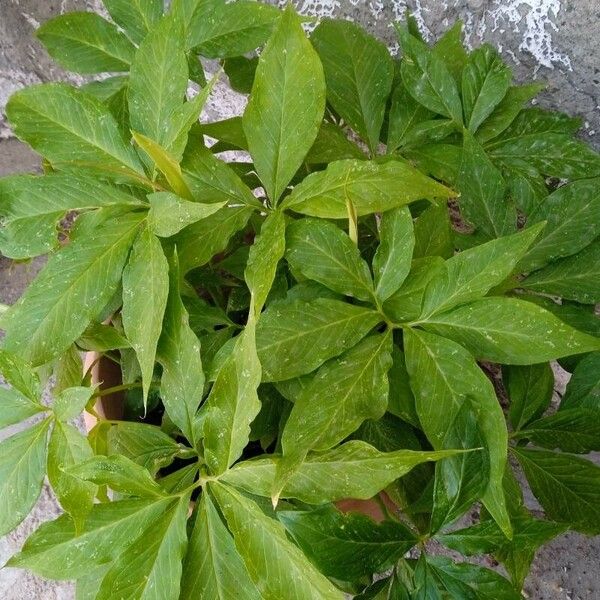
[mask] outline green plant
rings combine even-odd
[[[65,514],[36,531],[9,564],[55,579],[77,579],[80,598],[334,599],[351,593],[361,598],[517,598],[537,547],[568,529],[599,534],[600,468],[577,455],[600,449],[599,363],[600,325],[593,306],[600,298],[600,157],[574,136],[579,120],[527,106],[541,85],[512,86],[510,70],[490,45],[465,52],[458,23],[431,48],[423,42],[411,18],[397,26],[402,59],[392,58],[385,46],[348,21],[324,20],[308,38],[296,13],[248,1],[174,0],[167,16],[160,0],[104,2],[116,25],[92,13],[67,14],[42,25],[37,35],[62,66],[82,73],[121,72],[84,85],[44,84],[15,93],[6,110],[15,133],[44,157],[45,176],[18,175],[0,180],[1,252],[17,260],[50,253],[47,265],[16,305],[2,316],[4,336],[0,370],[11,388],[0,388],[1,427],[38,415],[34,425],[0,443],[0,535],[16,527],[34,505],[46,473]],[[198,56],[220,59],[233,87],[251,95],[243,116],[201,125],[197,120],[219,74],[207,84]],[[98,401],[118,390],[126,392],[124,420],[100,419],[86,438],[69,422],[84,410],[95,414]],[[81,366],[81,351],[91,351],[121,367],[123,385],[102,389]],[[482,566],[429,555],[430,538],[467,556],[490,554],[503,565],[509,579]],[[383,522],[336,508],[338,500],[378,498]],[[537,518],[527,510],[514,468],[517,460],[549,520]],[[559,406],[551,405],[555,377],[548,362],[557,359],[573,375]],[[252,161],[224,162],[216,155],[229,150],[248,151]],[[53,404],[41,404],[41,382],[53,374]],[[77,216],[59,245],[57,225],[72,210]],[[466,527],[455,523],[476,506],[478,518]],[[202,85],[199,94],[188,98],[189,79]],[[266,42],[259,59],[244,56]],[[390,569],[392,573],[374,584],[372,576]]]

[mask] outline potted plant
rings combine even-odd
[[[568,529],[599,533],[600,468],[580,455],[600,449],[600,409],[597,396],[600,330],[593,304],[599,301],[600,157],[576,137],[578,119],[528,106],[542,86],[513,84],[510,70],[491,46],[465,51],[459,23],[431,47],[423,42],[411,17],[396,25],[402,54],[394,59],[383,44],[349,21],[323,20],[308,36],[297,13],[254,2],[174,1],[166,15],[160,0],[130,3],[104,0],[112,22],[92,13],[70,13],[43,24],[36,34],[60,65],[83,74],[112,73],[84,85],[44,84],[16,92],[6,108],[14,133],[44,157],[44,176],[18,175],[0,180],[1,252],[18,260],[49,253],[47,266],[4,317],[0,371],[11,388],[0,388],[2,427],[36,416],[31,426],[0,443],[0,535],[16,527],[34,505],[46,474],[65,514],[39,528],[9,563],[49,578],[76,580],[80,598],[336,599],[348,594],[362,598],[517,598],[537,548]],[[207,83],[199,57],[219,59],[232,87],[250,96],[243,115],[210,124],[197,121],[219,73]],[[429,553],[432,539],[467,557],[488,554],[501,564],[504,573]],[[573,375],[560,404],[552,404],[554,359]],[[545,512],[544,518],[524,506],[519,465]],[[86,436],[71,421],[85,410],[97,420]],[[57,223],[73,211],[77,216],[58,243]],[[54,400],[49,407],[39,397],[50,374]],[[234,162],[222,161],[221,152],[238,150]],[[475,509],[475,520],[457,522]]]

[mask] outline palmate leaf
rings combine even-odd
[[[456,454],[458,450],[443,450],[434,452],[402,450],[391,452],[381,452],[369,444],[358,440],[347,442],[333,449],[308,455],[299,467],[291,476],[279,497],[284,498],[294,498],[310,504],[321,504],[349,498],[370,499],[391,483],[406,474],[419,464],[443,459]],[[265,497],[270,497],[278,462],[282,459],[278,456],[269,456],[242,462],[223,474],[220,479],[224,482],[240,488],[247,492]]]
[[[347,217],[347,200],[351,201],[358,216],[379,212],[384,212],[422,198],[448,198],[454,194],[451,190],[429,178],[407,163],[396,160],[390,160],[381,163],[361,160],[342,160],[331,163],[325,170],[313,173],[304,179],[283,202],[282,207],[311,216],[336,219]]]
[[[17,137],[28,143],[58,169],[82,168],[105,172],[116,178],[144,179],[144,170],[134,151],[125,141],[114,118],[107,107],[91,95],[63,83],[51,83],[30,87],[14,94],[7,104],[6,113]]]
[[[41,40],[50,55],[66,69],[80,73],[90,74],[108,72],[128,71],[136,48],[117,27],[100,16],[91,12],[70,12],[45,22],[41,27],[36,30],[36,37]]]
[[[318,53],[323,65],[327,87],[327,99],[334,109],[368,144],[373,155],[379,143],[379,136],[383,121],[387,98],[391,90],[393,78],[393,62],[385,45],[365,32],[361,27],[348,21],[327,19],[322,21],[312,34],[311,40]]]
[[[600,349],[600,339],[581,332],[564,323],[549,312],[531,303],[517,298],[487,297],[428,318],[422,323],[426,329],[444,337],[450,338],[462,345],[478,358],[506,364],[527,365]]]
[[[162,0],[102,0],[111,17],[118,25],[122,27],[128,36],[134,43],[139,44],[145,37],[162,15],[163,8],[163,4]]]
[[[29,363],[19,356],[0,348],[0,373],[3,377],[5,381],[24,396],[35,403],[42,405],[38,402],[42,392],[39,376]]]
[[[254,585],[242,560],[235,547],[233,537],[223,522],[208,493],[203,493],[197,506],[196,517],[184,561],[181,588],[182,598],[213,598],[217,600],[227,600],[234,597],[243,600],[260,600],[261,596]]]
[[[284,190],[299,167],[316,138],[325,108],[325,82],[319,58],[306,37],[298,17],[292,7],[288,6],[282,15],[272,36],[260,56],[250,100],[243,117],[243,126],[256,170],[272,203],[276,204]]]
[[[113,295],[119,285],[123,268],[143,215],[131,213],[114,220],[108,220],[89,237],[79,237],[51,257],[47,265],[13,308],[3,325],[6,329],[4,347],[25,357],[34,365],[43,364],[63,353],[75,339],[81,335],[93,318],[97,316]]]
[[[0,429],[22,421],[36,414],[45,410],[44,406],[31,400],[23,395],[17,390],[0,387]],[[0,367],[0,374],[2,372]]]
[[[312,600],[316,597],[326,600],[343,600],[344,594],[313,566],[297,546],[287,539],[284,527],[276,520],[267,516],[255,502],[229,487],[215,482],[210,484],[210,491],[215,497],[233,535],[237,549],[245,563],[246,567],[262,598],[266,600],[279,600],[285,597],[292,597],[299,600]]]

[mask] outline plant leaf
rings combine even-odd
[[[433,203],[419,215],[414,224],[415,247],[413,253],[413,258],[416,259],[428,256],[440,256],[446,259],[454,256],[454,249],[452,237],[452,229],[450,221],[448,209],[445,203],[439,202]]]
[[[163,319],[169,290],[168,263],[158,238],[145,226],[140,232],[134,243],[128,263],[123,272],[123,300],[122,315],[124,331],[135,352],[141,369],[142,377],[144,406],[146,406],[147,396],[153,376],[157,345],[161,332]]]
[[[334,109],[368,144],[373,155],[377,149],[386,106],[386,102],[391,90],[393,78],[393,62],[385,45],[364,31],[359,25],[343,20],[323,19],[311,36],[311,40],[318,53],[323,65],[327,87],[327,99]]]
[[[342,160],[331,163],[325,170],[316,172],[305,178],[282,203],[282,208],[288,208],[299,213],[322,218],[342,219],[347,217],[347,199],[351,200],[358,216],[379,212],[384,212],[419,199],[438,197],[446,198],[453,195],[452,191],[424,175],[405,162],[391,160],[382,163],[360,160]]]
[[[384,571],[402,557],[417,541],[415,535],[404,525],[395,521],[388,521],[378,524],[366,516],[358,513],[344,514],[332,506],[328,505],[310,511],[283,511],[276,513],[279,519],[304,552],[325,575],[343,580],[355,579]]]
[[[308,301],[299,300],[283,303],[274,303],[262,314],[257,326],[256,339],[258,356],[263,370],[263,381],[280,381],[290,379],[313,371],[327,360],[340,354],[360,341],[380,320],[379,315],[370,309],[351,305],[342,301],[324,298]]]
[[[500,297],[488,297],[464,305],[428,319],[423,325],[426,329],[445,337],[451,338],[465,347],[477,358],[505,364],[526,365],[600,349],[600,340],[577,330],[564,323],[549,312],[531,303],[520,299]]]
[[[392,92],[390,110],[388,118],[388,127],[387,152],[390,153],[404,145],[407,136],[416,125],[434,117],[434,113],[417,102],[408,92],[402,82],[399,82]]]
[[[16,390],[35,403],[41,406],[39,400],[42,391],[38,375],[29,363],[17,355],[9,352],[4,349],[0,349],[0,373],[6,381]]]
[[[312,565],[298,547],[288,540],[283,526],[276,520],[264,514],[256,503],[230,488],[215,482],[210,484],[210,490],[214,495],[233,535],[236,547],[244,562],[262,598],[266,600],[278,600],[289,597],[299,600],[312,600],[316,598],[327,600],[342,600],[344,596],[333,584]]]
[[[71,12],[51,19],[37,29],[35,35],[44,45],[51,56],[65,68],[75,72],[89,74],[108,72],[128,71],[136,48],[116,26],[93,12]]]
[[[386,300],[399,289],[409,273],[415,240],[412,217],[407,206],[384,213],[381,218],[380,227],[380,243],[373,259],[373,268],[375,279],[375,292],[381,302]]]
[[[61,421],[67,421],[76,417],[82,412],[93,395],[95,391],[95,387],[71,387],[62,391],[55,399],[52,407],[56,418]]]
[[[291,223],[287,230],[287,241],[286,258],[291,267],[310,279],[314,280],[341,294],[367,300],[373,299],[374,289],[369,267],[360,255],[359,250],[347,234],[333,224],[323,220],[303,218]]]
[[[105,6],[113,20],[124,29],[128,36],[134,43],[139,44],[145,37],[162,15],[163,7],[163,2],[160,0],[103,0]]]
[[[121,273],[140,223],[141,214],[128,214],[114,220],[109,220],[96,229],[93,236],[74,239],[70,244],[52,256],[44,269],[16,304],[3,324],[6,330],[4,346],[7,350],[18,353],[35,365],[43,364],[60,355],[81,335],[93,318],[97,316],[114,294],[121,279]]]
[[[568,383],[560,405],[559,410],[575,408],[585,408],[596,409],[600,408],[600,379],[597,374],[600,373],[600,353],[596,352],[589,355],[581,360]]]
[[[365,442],[356,440],[347,442],[330,450],[309,455],[292,475],[281,493],[281,498],[294,498],[310,504],[321,504],[349,498],[370,499],[394,481],[406,474],[418,464],[439,460],[453,455],[461,451],[445,450],[433,452],[405,450],[390,452],[381,452]],[[221,476],[220,480],[253,494],[270,498],[277,465],[281,457],[269,455],[269,456],[241,462]]]
[[[243,117],[243,126],[256,170],[271,201],[276,204],[284,190],[303,161],[317,135],[325,107],[325,81],[319,59],[302,29],[300,20],[292,7],[288,6],[282,15],[272,35],[260,56],[250,99]]]
[[[43,406],[22,395],[18,390],[0,387],[0,429],[20,422],[36,414],[45,410]]]

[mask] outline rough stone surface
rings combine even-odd
[[[295,6],[307,15],[342,16],[358,21],[394,47],[394,34],[388,23],[401,17],[407,7],[414,11],[425,38],[434,39],[458,18],[464,21],[466,41],[472,47],[486,40],[498,47],[513,67],[518,82],[534,78],[548,82],[548,88],[541,96],[539,104],[581,116],[585,124],[583,136],[600,148],[600,65],[596,46],[600,35],[600,3],[596,0],[384,0],[295,0]],[[24,86],[45,81],[68,78],[76,82],[82,78],[66,74],[53,64],[32,34],[37,25],[53,15],[72,10],[101,10],[101,0],[0,0],[0,112],[11,93]],[[526,593],[532,600],[594,600],[600,597],[600,571],[596,557],[600,554],[600,538],[590,539],[573,532],[559,538],[539,552],[526,585]],[[5,568],[0,571],[0,597],[7,600],[65,600],[73,598],[73,585],[63,582],[46,582],[26,572]],[[0,540],[0,565],[21,546],[26,537],[44,521],[55,517],[59,510],[50,490],[46,486],[33,512],[18,529]],[[29,265],[15,264],[0,257],[0,303],[13,303],[44,262],[36,261]],[[0,141],[0,176],[11,172],[35,170],[39,168],[39,158],[13,138]],[[205,117],[211,120],[241,113],[244,99],[222,86],[216,90],[207,106]],[[0,138],[10,138],[10,131],[0,114]],[[528,501],[535,508],[535,499],[528,493]],[[3,431],[0,438],[15,430]],[[283,5],[286,0],[271,0]]]

